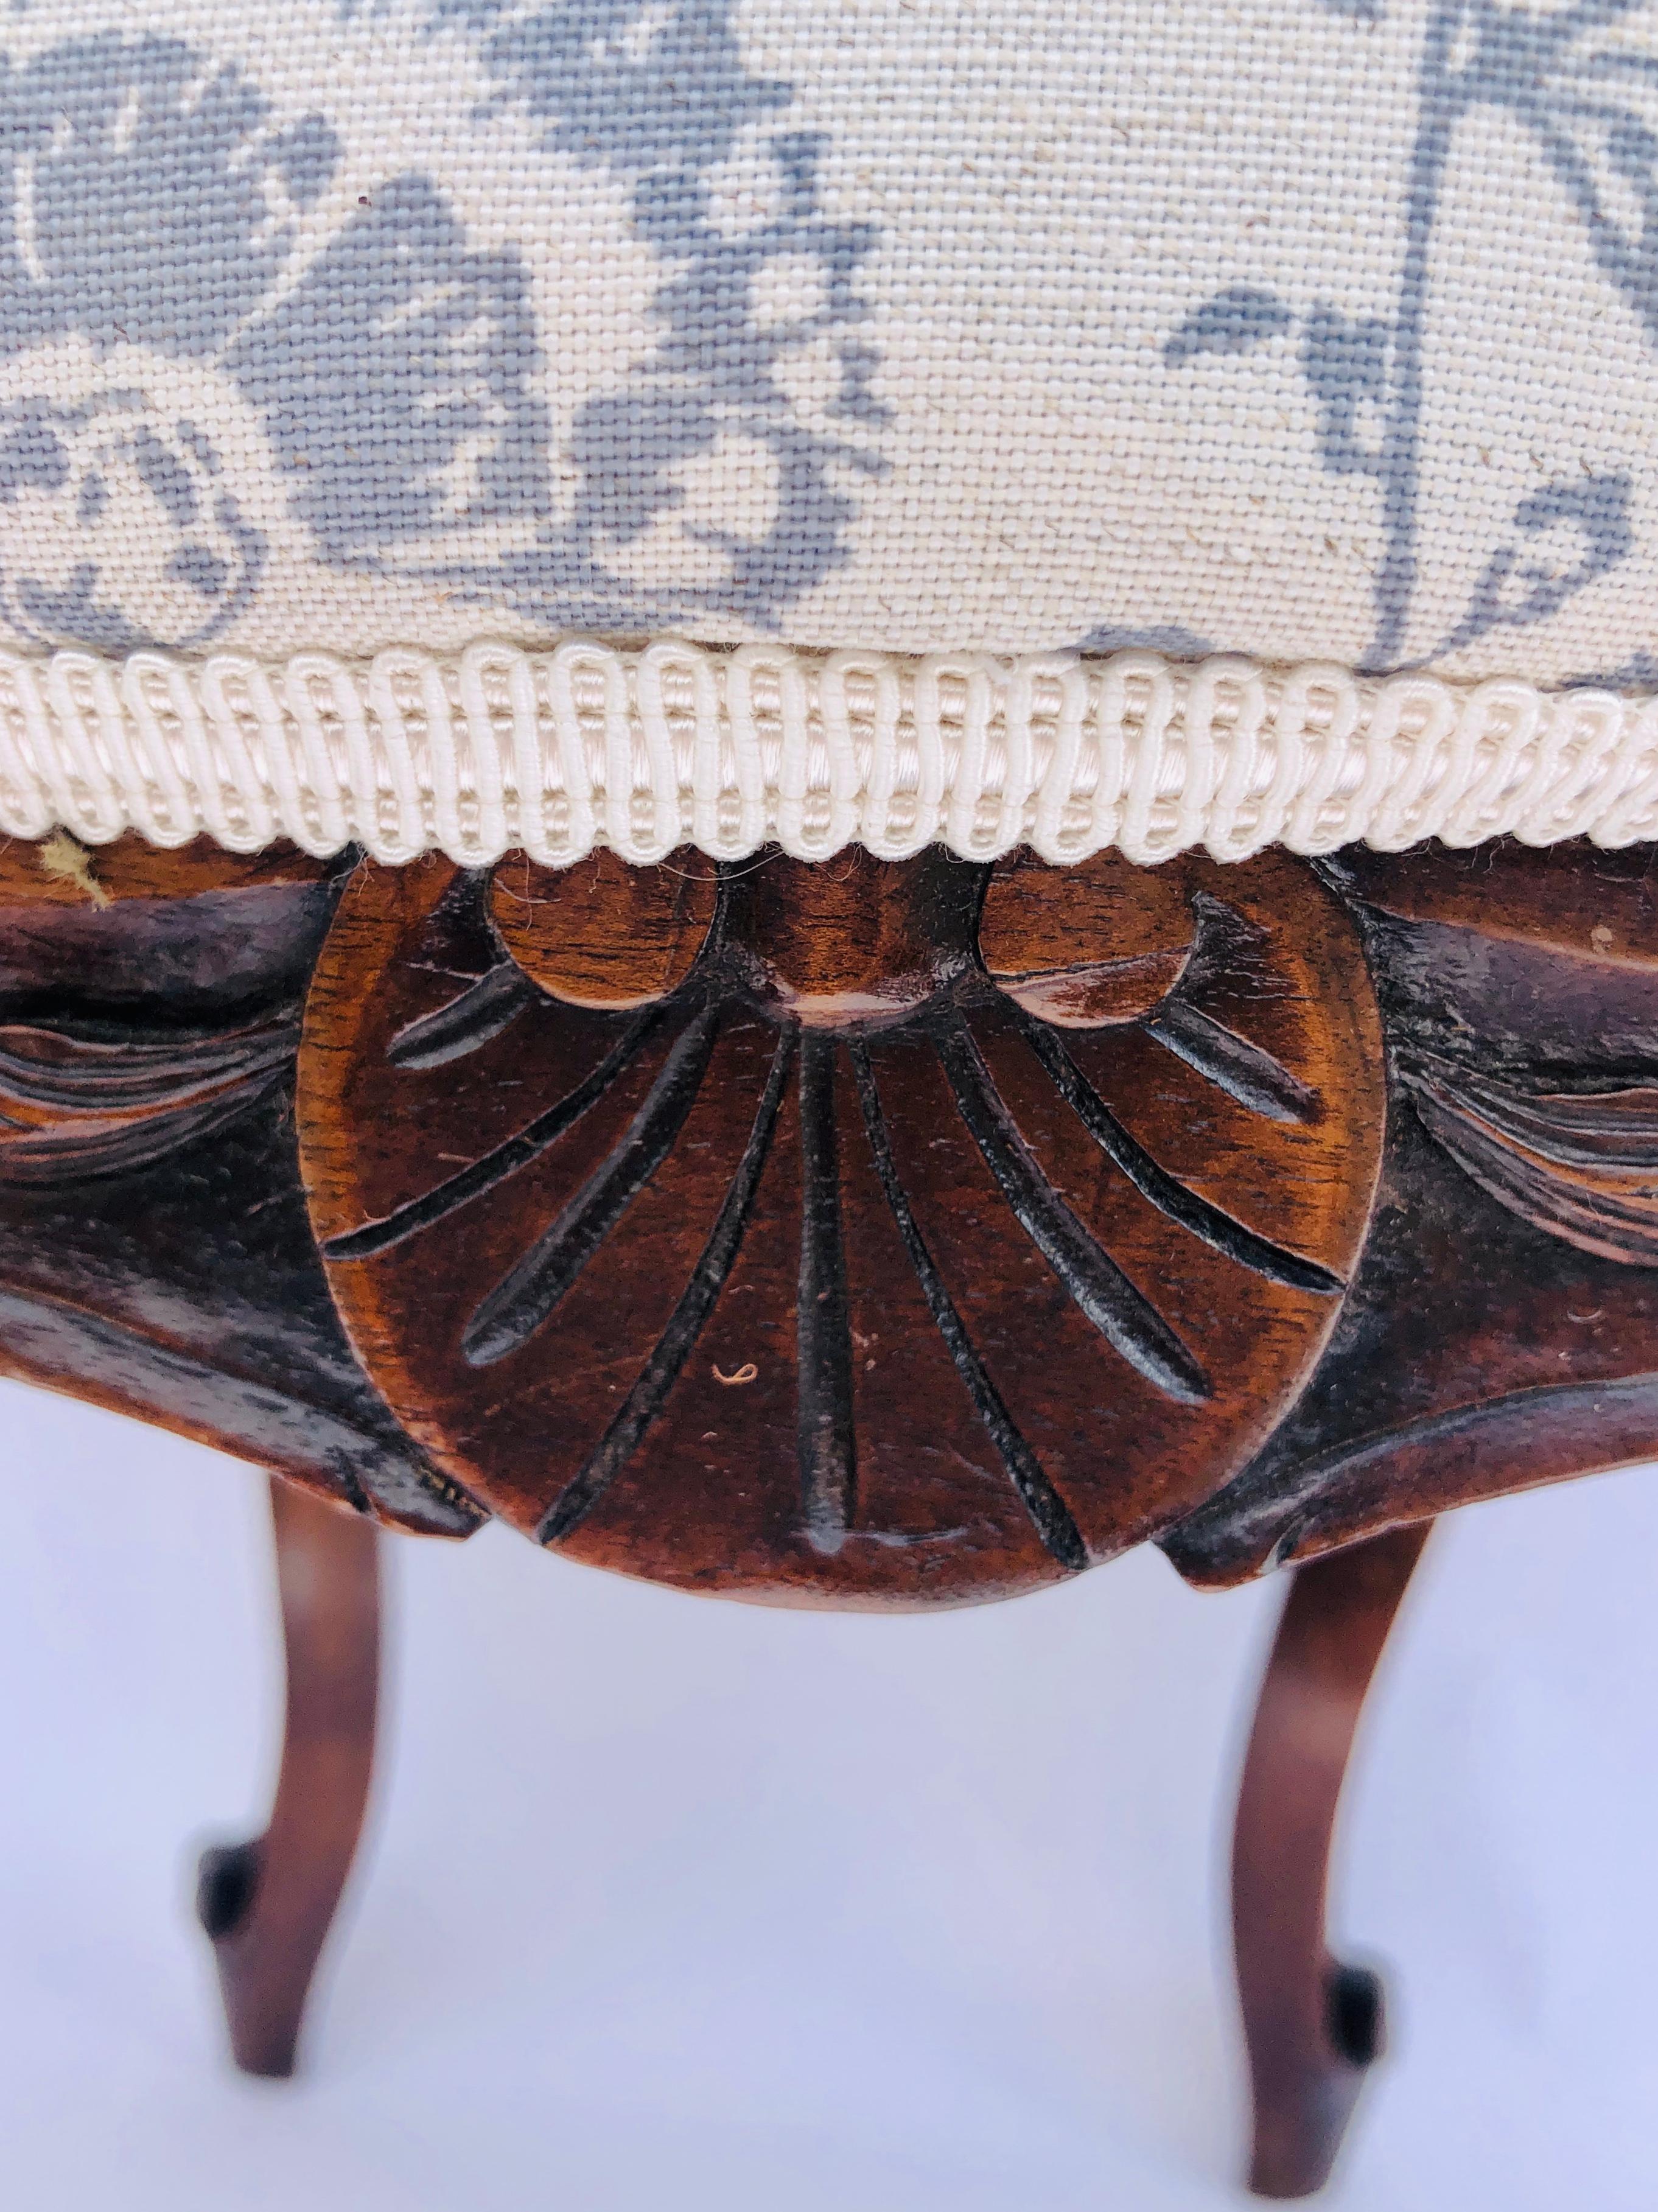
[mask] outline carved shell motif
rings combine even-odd
[[[1278,853],[1230,868],[1189,857],[1147,871],[1107,855],[1065,871],[1022,857],[987,868],[935,849],[910,860],[714,865],[689,852],[641,870],[603,855],[558,874],[513,856],[489,874],[437,861],[359,871],[342,902],[310,992],[300,1071],[306,1187],[334,1294],[360,1357],[398,1417],[458,1482],[523,1530],[582,1559],[689,1588],[799,1601],[900,1605],[993,1598],[1061,1577],[1157,1534],[1224,1484],[1274,1426],[1326,1342],[1365,1226],[1379,1159],[1382,1063],[1376,1006],[1353,924],[1305,864]]]

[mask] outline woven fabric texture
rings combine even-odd
[[[1658,0],[14,0],[0,39],[0,641],[24,656],[175,654],[192,669],[228,651],[280,671],[298,654],[462,653],[482,640],[540,650],[574,635],[900,653],[1213,655],[1643,694],[1658,687]],[[10,821],[30,812],[28,751],[58,720],[20,721],[12,686]],[[1620,769],[1600,794],[1615,821],[1639,778]]]

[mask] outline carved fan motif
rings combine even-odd
[[[308,1000],[300,1085],[304,1175],[333,1291],[359,1354],[398,1416],[459,1481],[520,1528],[586,1560],[693,1588],[809,1600],[902,1605],[998,1596],[1069,1572],[1154,1534],[1224,1483],[1271,1430],[1326,1340],[1363,1233],[1376,1170],[1381,1115],[1379,1028],[1352,925],[1304,865],[1278,854],[1232,869],[1188,858],[1149,872],[1107,856],[1063,872],[1024,859],[987,870],[935,849],[907,862],[767,860],[721,872],[691,854],[632,871],[604,855],[558,875],[513,857],[489,877],[436,861],[360,871],[340,907]]]

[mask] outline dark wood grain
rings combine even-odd
[[[229,854],[205,839],[161,852],[130,833],[101,848],[82,848],[63,833],[39,845],[0,839],[0,1003],[7,1019],[81,1020],[118,1036],[124,1028],[177,1030],[232,1023],[249,1008],[301,996],[333,907],[341,867],[282,845],[250,857]]]
[[[1607,851],[1581,839],[1538,849],[1504,837],[1460,850],[1431,842],[1399,854],[1374,853],[1363,847],[1344,848],[1322,863],[1323,873],[1372,912],[1419,924],[1434,924],[1475,931],[1483,939],[1530,945],[1603,964],[1649,968],[1658,965],[1658,849],[1648,844]]]
[[[1243,867],[1048,867],[1021,854],[985,872],[934,850],[900,866],[853,854],[811,870],[771,857],[722,873],[691,853],[641,871],[603,856],[558,876],[513,856],[483,885],[436,862],[362,874],[335,929],[316,999],[361,991],[375,1034],[341,1038],[369,1117],[321,1142],[315,1188],[347,1310],[361,1304],[341,1270],[401,1249],[413,1299],[444,1238],[482,1273],[452,1340],[525,1362],[590,1330],[610,1364],[585,1363],[652,1462],[671,1439],[699,1476],[724,1480],[743,1456],[799,1473],[799,1263],[832,1224],[853,1360],[807,1328],[812,1375],[836,1372],[855,1413],[837,1480],[853,1504],[901,1461],[926,1466],[938,1510],[911,1526],[896,1495],[835,1554],[839,1579],[866,1549],[884,1601],[907,1577],[874,1553],[960,1539],[987,1594],[1036,1572],[1029,1514],[1005,1524],[1006,1493],[1067,1495],[1069,1455],[1111,1456],[1112,1504],[1065,1507],[1090,1558],[1157,1529],[1193,1579],[1225,1582],[1471,1499],[1641,1456],[1658,1444],[1652,1265],[1658,1254],[1658,935],[1650,854],[1497,843],[1466,852],[1342,853],[1313,870],[1278,854]],[[410,1526],[475,1526],[472,1448],[436,1474],[342,1339],[295,1185],[288,1106],[299,1008],[352,862],[118,842],[91,852],[63,839],[0,848],[0,1360],[21,1373],[217,1440]],[[1367,1170],[1330,1145],[1329,1097],[1353,1114],[1384,1063],[1373,1036],[1341,1070],[1299,1064],[1321,1027],[1366,1020],[1367,988],[1330,892],[1357,922],[1386,1034],[1387,1146],[1355,1273],[1351,1220],[1325,1257],[1286,1189],[1308,1170],[1363,1199]],[[1216,1364],[1260,1415],[1253,1458],[1196,1449],[1193,1493],[1160,1495],[1172,1402],[1212,1422]],[[1243,1342],[1283,1291],[1319,1301],[1330,1338],[1311,1374],[1250,1364]],[[430,895],[421,949],[353,985],[359,906]],[[772,1039],[799,1030],[838,1040],[811,1064],[812,1160],[795,1069],[755,1154]],[[1102,1347],[1158,1394],[1133,1448],[1111,1443],[1115,1376]],[[908,1371],[950,1416],[926,1431],[879,1381]],[[556,1251],[531,1251],[609,1158]],[[686,1071],[629,1135],[668,1059]],[[535,1528],[552,1508],[520,1484],[513,1512]],[[495,1245],[517,1235],[527,1193],[542,1223],[517,1253]],[[1312,914],[1323,915],[1290,976],[1285,950]],[[527,1452],[531,1410],[515,1391],[512,1417]],[[1045,1372],[1023,1348],[1054,1335]],[[755,1316],[727,1345],[725,1315]]]
[[[1022,849],[996,864],[987,889],[979,939],[986,971],[1005,994],[1047,1024],[1088,1029],[1114,1022],[1134,1022],[1151,1013],[1179,982],[1197,938],[1198,921],[1178,871],[1089,867],[1057,871]]]
[[[90,853],[64,839],[0,851],[0,1362],[225,1445],[406,1526],[459,1534],[479,1519],[475,1486],[521,1523],[606,1563],[704,1586],[888,1603],[1003,1593],[1153,1534],[1194,1581],[1228,1582],[1473,1499],[1643,1456],[1658,1446],[1658,936],[1650,853],[1514,846],[1136,869],[1109,857],[1059,871],[1018,854],[986,871],[935,848],[903,865],[851,853],[812,869],[771,855],[723,872],[690,852],[646,870],[603,856],[558,875],[513,855],[486,880],[434,860],[397,872],[341,862],[118,842]],[[315,972],[307,1097],[322,1099],[308,1150],[332,1296],[295,1186],[288,1105],[301,991]],[[844,1540],[825,1551],[814,1504],[833,1492],[847,1517]],[[832,1042],[779,1073],[774,1048],[817,1031]],[[1372,1182],[1378,1082],[1389,1097],[1379,1186]],[[800,1473],[832,1431],[835,1473]],[[544,1426],[579,1462],[539,1452]]]
[[[502,947],[516,967],[543,991],[573,1006],[610,1012],[627,1011],[668,994],[683,983],[703,947],[716,912],[717,872],[714,863],[689,848],[663,866],[635,868],[609,852],[599,852],[584,866],[560,872],[537,867],[519,854],[494,872],[489,897],[489,915]]]

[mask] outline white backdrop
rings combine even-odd
[[[496,1530],[461,1548],[394,1541],[388,1729],[374,1824],[294,2086],[240,2081],[222,2057],[210,1959],[188,1919],[194,1846],[255,1824],[269,1784],[278,1682],[260,1477],[219,1456],[68,1402],[0,1383],[9,1464],[0,1579],[0,2124],[8,2203],[24,2212],[1197,2212],[1235,2203],[1243,2106],[1222,1919],[1223,1837],[1242,1717],[1276,1599],[1272,1589],[1199,1597],[1150,1553],[1017,1604],[920,1620],[784,1614],[683,1598],[577,1569]],[[1658,2087],[1658,1910],[1652,1883],[1658,1791],[1658,1488],[1649,1470],[1474,1510],[1439,1533],[1382,1680],[1351,1814],[1339,1915],[1351,1952],[1394,1964],[1395,2052],[1368,2096],[1330,2212],[1648,2212]]]

